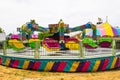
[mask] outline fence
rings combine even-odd
[[[55,58],[67,59],[68,58],[74,59],[87,58],[95,57],[110,56],[114,55],[119,54],[120,50],[120,45],[119,47],[120,42],[119,44],[120,41],[118,40],[113,39],[113,40],[109,47],[104,47],[102,44],[102,46],[96,41],[93,42],[98,46],[96,47],[92,47],[86,44],[83,44],[83,42],[81,39],[78,44],[74,43],[70,43],[64,44],[65,48],[63,49],[54,47],[53,45],[52,48],[48,48],[45,43],[41,43],[37,41],[35,43],[31,43],[35,45],[31,47],[30,44],[26,43],[21,44],[23,43],[16,42],[14,41],[13,43],[7,44],[8,43],[4,41],[2,45],[4,46],[2,47],[4,48],[0,49],[0,54],[6,56],[20,57],[27,58],[35,58],[39,59],[46,58],[46,59],[50,58],[54,59]],[[22,47],[22,46],[25,48],[18,49],[15,47]],[[7,45],[15,45],[11,47]],[[108,44],[104,44],[105,46]]]

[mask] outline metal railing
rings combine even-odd
[[[4,48],[0,49],[0,54],[6,56],[22,57],[29,58],[34,58],[38,59],[47,58],[74,58],[72,59],[77,58],[84,58],[95,57],[110,56],[118,54],[120,51],[120,46],[119,47],[118,45],[120,45],[119,41],[120,42],[119,40],[114,40],[114,38],[111,44],[111,47],[108,48],[104,48],[100,47],[97,43],[98,47],[94,49],[87,49],[84,45],[81,39],[79,43],[76,43],[80,46],[75,46],[75,44],[73,43],[68,43],[69,46],[66,47],[71,47],[71,48],[63,50],[59,49],[60,50],[56,50],[56,48],[54,48],[50,49],[46,48],[44,44],[41,44],[38,42],[36,42],[35,47],[33,50],[30,46],[26,46],[24,49],[20,50],[15,50],[12,48],[8,47],[8,45],[4,40],[3,43],[3,47]],[[116,45],[116,43],[117,44],[117,48]],[[40,45],[40,48],[39,46]]]

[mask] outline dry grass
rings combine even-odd
[[[100,72],[95,72],[81,73],[82,72],[78,73],[66,73],[60,72],[62,73],[58,72],[40,72],[27,70],[17,69],[7,67],[3,66],[0,66],[0,80],[120,80],[120,70],[115,70]]]

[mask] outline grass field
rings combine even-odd
[[[41,72],[35,71],[25,70],[12,68],[3,66],[0,65],[0,80],[120,80],[120,69],[116,70],[105,71],[97,72],[91,72],[83,73],[81,72],[77,73],[73,73],[57,72]]]

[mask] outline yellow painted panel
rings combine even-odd
[[[50,71],[54,64],[55,63],[51,61],[49,62],[48,62],[45,68],[45,71]]]
[[[22,67],[23,69],[27,69],[29,65],[30,61],[26,61],[28,60],[24,61],[24,63]]]
[[[115,57],[112,63],[111,68],[112,69],[113,69],[116,63],[117,59],[117,57]]]
[[[101,61],[99,60],[97,60],[92,71],[97,71],[97,70],[99,66]]]
[[[80,63],[81,62],[74,62],[72,65],[71,69],[70,67],[70,72],[75,72],[78,67]]]
[[[7,58],[6,60],[6,64],[4,65],[9,66],[10,62],[10,58]]]

